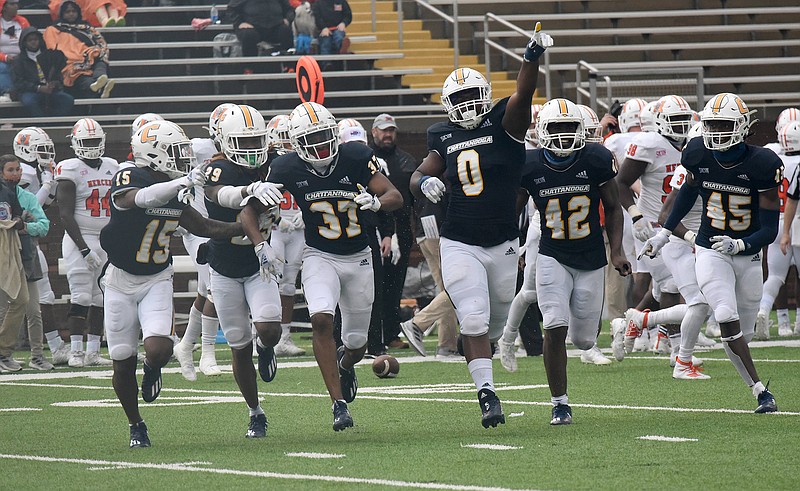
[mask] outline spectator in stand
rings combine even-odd
[[[256,56],[258,52],[258,43],[264,41],[273,45],[281,51],[289,50],[293,45],[293,38],[291,26],[295,13],[293,8],[289,5],[288,0],[230,0],[227,11],[230,20],[234,27],[234,31],[242,46],[243,56]]]
[[[124,0],[76,0],[80,7],[81,11],[85,13],[85,19],[92,27],[124,27],[126,24],[125,16],[127,12],[127,6]],[[58,20],[61,15],[61,8],[62,0],[50,0],[49,8],[53,21]]]
[[[29,115],[33,117],[52,116],[66,116],[72,112],[74,101],[73,97],[63,91],[62,71],[66,65],[66,59],[60,51],[47,49],[42,36],[35,27],[28,27],[22,30],[19,43],[20,55],[13,61],[14,89],[23,105],[28,109]]]
[[[312,10],[311,3],[307,2],[303,2],[295,8],[295,18],[292,24],[292,28],[294,36],[294,40],[295,54],[300,55],[306,55],[311,53],[311,45],[312,39],[315,39],[319,33]]]
[[[108,98],[116,82],[107,75],[108,69],[109,51],[106,41],[98,31],[83,20],[81,8],[76,0],[62,0],[58,22],[44,30],[43,37],[48,48],[62,52],[67,60],[67,66],[62,72],[64,85],[74,98]]]
[[[28,20],[24,17],[17,14],[19,6],[19,0],[0,0],[0,102],[11,102],[10,92],[13,88],[12,71],[12,66],[13,60],[20,54],[19,37],[23,29],[29,26]]]
[[[317,0],[312,7],[312,11],[315,18],[317,27],[320,31],[319,38],[319,46],[320,54],[337,54],[341,52],[346,33],[346,28],[352,21],[352,12],[347,0]]]

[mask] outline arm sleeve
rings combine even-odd
[[[774,241],[778,234],[779,210],[770,210],[760,209],[759,216],[761,227],[754,233],[742,239],[746,247],[741,254],[750,255],[757,253],[764,247],[770,244]]]
[[[673,231],[685,216],[693,207],[699,194],[699,187],[690,185],[686,185],[681,187],[675,200],[671,211],[667,219],[663,224],[663,227],[671,231]]]

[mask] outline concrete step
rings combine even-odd
[[[392,20],[380,21],[376,23],[376,31],[372,31],[372,24],[371,20],[359,21],[353,21],[347,28],[347,33],[351,35],[368,35],[386,32],[396,32],[398,27],[396,19]],[[404,37],[406,32],[423,31],[424,29],[421,21],[417,20],[404,20],[403,25]]]
[[[377,41],[367,42],[353,42],[350,49],[355,53],[360,53],[361,48],[368,51],[381,50],[387,50],[396,52],[400,50],[397,39],[389,40],[378,39]],[[441,39],[410,39],[404,38],[404,42],[403,49],[433,48],[438,47],[442,49],[451,49],[449,41]]]

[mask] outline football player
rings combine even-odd
[[[271,163],[269,182],[279,183],[296,198],[305,226],[306,249],[303,254],[302,285],[311,319],[313,352],[333,404],[334,432],[354,425],[347,404],[354,400],[357,390],[357,381],[354,366],[364,356],[374,295],[374,280],[371,249],[361,224],[362,211],[392,211],[402,206],[402,196],[379,170],[380,166],[370,147],[358,142],[339,144],[337,121],[324,106],[312,102],[298,105],[289,116],[289,137],[295,152],[280,156]],[[337,350],[333,335],[333,322],[337,304],[342,316],[341,336],[343,345]]]
[[[458,68],[448,75],[443,86],[441,99],[450,121],[437,123],[428,129],[428,154],[412,176],[410,187],[416,198],[425,197],[437,203],[444,193],[445,184],[439,176],[449,183],[451,197],[441,232],[440,244],[443,281],[457,312],[467,365],[478,392],[478,398],[482,413],[482,427],[494,427],[506,421],[493,383],[491,343],[500,338],[515,291],[518,256],[519,227],[517,221],[516,200],[525,159],[524,139],[531,121],[531,103],[538,77],[539,58],[552,43],[552,38],[541,31],[541,24],[537,23],[518,74],[516,91],[511,97],[492,103],[491,86],[480,73],[470,68]],[[422,333],[412,325],[404,333],[416,350],[423,354]]]
[[[678,225],[694,204],[698,195],[703,198],[703,213],[696,241],[696,274],[701,291],[713,310],[722,332],[722,341],[729,358],[758,401],[757,413],[776,412],[777,406],[774,398],[758,376],[747,344],[753,338],[755,322],[762,291],[761,249],[773,241],[777,233],[779,200],[777,188],[782,181],[782,162],[773,152],[744,142],[754,121],[745,103],[736,94],[720,93],[710,99],[701,114],[702,137],[691,140],[683,151],[681,162],[687,171],[687,178],[676,198],[673,208],[660,231],[645,244],[645,250],[655,254],[666,244]]]
[[[280,340],[281,310],[277,282],[265,280],[260,274],[259,251],[265,248],[265,254],[273,252],[264,239],[254,243],[249,237],[240,236],[230,239],[213,239],[208,242],[208,261],[210,268],[210,286],[220,323],[231,350],[234,376],[249,409],[250,423],[245,437],[252,438],[265,437],[268,423],[259,401],[255,369],[252,362],[253,336],[250,318],[255,326],[259,376],[267,383],[274,379],[277,369],[274,347]],[[267,171],[268,149],[266,124],[262,116],[254,107],[236,104],[225,112],[219,124],[220,145],[225,158],[215,158],[206,168],[207,181],[205,188],[206,207],[210,218],[232,223],[240,221],[245,198],[255,196],[272,208],[269,213],[277,219],[277,207],[283,197],[279,187],[262,181]],[[272,225],[270,221],[259,228],[268,236]]]
[[[162,120],[143,125],[131,139],[135,166],[122,169],[113,176],[110,196],[111,216],[109,224],[102,230],[100,241],[109,261],[103,280],[104,285],[105,322],[110,356],[113,361],[113,387],[130,423],[130,448],[151,446],[147,428],[139,412],[136,376],[138,341],[141,330],[146,358],[143,365],[144,372],[141,387],[144,402],[152,402],[158,397],[161,387],[161,369],[171,358],[173,347],[173,279],[172,259],[169,247],[171,236],[179,225],[197,234],[218,237],[229,237],[243,233],[240,225],[208,221],[186,204],[193,196],[192,189],[203,184],[205,177],[201,169],[191,169],[194,160],[189,141],[182,129],[172,122]]]
[[[782,254],[792,257],[800,259],[800,246],[793,245],[798,241],[791,239],[793,235],[797,236],[800,231],[793,232],[793,225],[797,212],[797,204],[800,197],[800,165],[795,167],[794,173],[789,181],[789,186],[787,192],[787,200],[785,205],[783,226],[780,244]],[[782,135],[785,140],[785,154],[786,158],[800,158],[800,122],[795,121],[789,124],[782,129]],[[794,335],[800,335],[800,322],[795,322]],[[799,262],[795,259],[795,263]]]
[[[65,261],[71,299],[67,322],[70,330],[71,352],[68,363],[70,367],[99,366],[111,365],[111,361],[101,357],[99,353],[103,324],[103,297],[97,282],[107,258],[99,239],[100,231],[109,222],[111,214],[110,198],[112,177],[119,169],[117,161],[104,155],[106,134],[94,119],[84,118],[76,121],[71,134],[71,145],[76,157],[62,161],[56,166],[55,177],[57,182],[56,199],[58,203],[60,216],[66,231],[62,244],[62,256]],[[88,330],[85,356],[83,346],[83,333],[88,323]]]
[[[205,376],[218,376],[223,373],[217,365],[214,349],[219,323],[213,301],[210,296],[209,279],[209,267],[206,261],[198,261],[198,252],[201,245],[207,242],[207,239],[190,233],[183,233],[182,238],[185,248],[196,265],[198,274],[197,296],[190,309],[188,323],[182,339],[176,346],[174,352],[181,366],[182,375],[189,381],[197,380],[192,353],[197,336],[201,336],[201,347],[200,370]],[[225,103],[219,105],[210,113],[208,130],[210,138],[191,138],[192,149],[198,166],[204,168],[220,150],[219,124],[225,112],[235,104]],[[191,206],[203,216],[208,217],[203,188],[197,188]]]
[[[522,185],[530,194],[540,212],[541,237],[536,265],[536,289],[543,317],[544,337],[544,362],[553,403],[551,425],[571,424],[572,413],[567,394],[567,359],[565,342],[568,330],[571,340],[579,349],[590,350],[595,346],[603,302],[603,287],[607,261],[599,209],[601,202],[605,211],[605,223],[611,249],[611,262],[620,275],[629,275],[630,266],[622,249],[622,212],[618,203],[613,154],[598,143],[586,143],[583,119],[579,107],[565,99],[554,99],[545,104],[540,113],[537,131],[542,148],[529,153]]]

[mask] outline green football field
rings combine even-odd
[[[225,345],[218,346],[217,357],[225,373],[213,379],[199,374],[196,383],[183,380],[174,361],[165,370],[163,391],[153,404],[140,403],[153,445],[150,449],[128,449],[128,425],[112,391],[109,369],[61,369],[48,373],[30,371],[0,375],[0,489],[246,489],[439,489],[800,489],[800,341],[795,338],[774,338],[772,342],[754,343],[752,351],[763,380],[770,379],[781,413],[753,415],[757,403],[719,348],[700,353],[711,381],[673,381],[666,357],[640,353],[608,366],[583,365],[576,357],[569,358],[569,394],[575,420],[572,426],[551,427],[549,395],[541,357],[519,359],[519,372],[507,373],[495,358],[495,380],[508,422],[496,428],[483,429],[474,388],[463,360],[412,357],[408,350],[395,350],[402,367],[396,379],[377,379],[367,361],[357,366],[360,393],[350,407],[356,426],[340,433],[332,432],[331,404],[312,356],[280,360],[276,380],[259,386],[269,422],[268,437],[255,440],[243,438],[250,418],[234,382]],[[310,351],[308,335],[294,334],[296,343]],[[608,334],[601,337],[600,346],[609,347]],[[429,351],[434,350],[435,338],[426,339]]]

